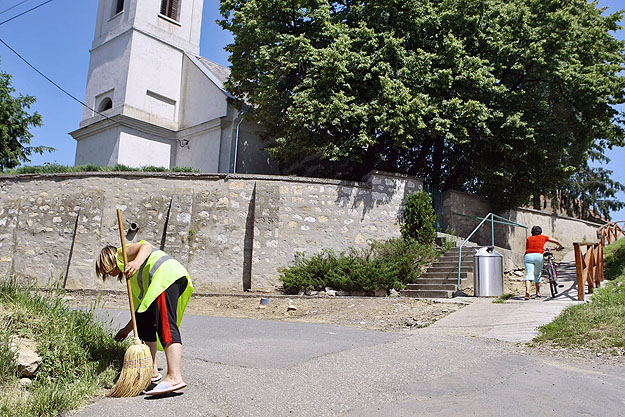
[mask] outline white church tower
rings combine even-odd
[[[93,110],[85,108],[79,130],[70,133],[77,141],[75,164],[111,165],[118,163],[133,167],[153,165],[169,168],[176,166],[189,166],[204,172],[242,172],[271,173],[275,171],[258,138],[259,126],[244,119],[232,105],[232,98],[224,88],[223,83],[228,77],[229,69],[199,56],[203,0],[99,0],[95,37],[92,45],[85,101]]]

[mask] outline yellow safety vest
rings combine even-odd
[[[184,311],[193,292],[193,284],[185,267],[173,258],[163,251],[153,247],[152,252],[130,280],[131,286],[131,291],[136,312],[140,313],[146,311],[149,306],[157,299],[157,297],[176,281],[181,278],[186,278],[187,282],[187,286],[178,301],[177,312],[177,325],[180,326]],[[124,270],[123,256],[120,247],[117,251],[116,261],[120,271]],[[142,240],[137,244],[148,243]],[[159,341],[159,349],[161,348]]]

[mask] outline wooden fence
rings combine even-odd
[[[597,232],[598,241],[590,243],[573,243],[575,257],[577,277],[578,300],[583,301],[585,298],[585,286],[587,285],[588,289],[588,293],[592,293],[594,288],[598,287],[604,279],[604,263],[603,254],[604,246],[613,242],[621,237],[625,237],[625,230],[618,223],[625,225],[625,221],[611,222],[601,227]],[[582,252],[584,248],[586,252]]]

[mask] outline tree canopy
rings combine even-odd
[[[234,42],[227,47],[233,69],[225,87],[249,107],[248,114],[264,125],[266,138],[273,143],[267,148],[284,172],[358,179],[373,168],[419,176],[438,189],[458,189],[484,196],[500,209],[528,203],[532,195],[546,195],[566,185],[576,174],[579,179],[594,151],[625,144],[624,117],[613,106],[625,102],[625,43],[613,37],[623,13],[603,15],[597,4],[581,0],[395,0],[375,1],[267,0],[221,0],[222,26],[234,34]]]
[[[11,75],[0,71],[0,170],[3,171],[8,168],[13,168],[19,165],[23,162],[29,162],[29,157],[33,152],[41,154],[45,151],[53,149],[45,146],[28,146],[33,136],[30,132],[29,128],[41,125],[41,117],[37,112],[31,114],[27,111],[35,101],[35,97],[20,95],[15,96],[15,90],[12,86],[11,81]]]

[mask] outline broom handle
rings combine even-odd
[[[126,281],[132,322],[134,335],[134,344],[136,345],[141,344],[138,334],[134,309],[134,305],[131,291],[131,287],[130,278],[126,277]],[[124,265],[124,269],[127,263],[127,255],[125,242],[125,238],[123,232],[122,218],[120,209],[117,209],[117,214],[119,230],[122,247],[122,253]]]

